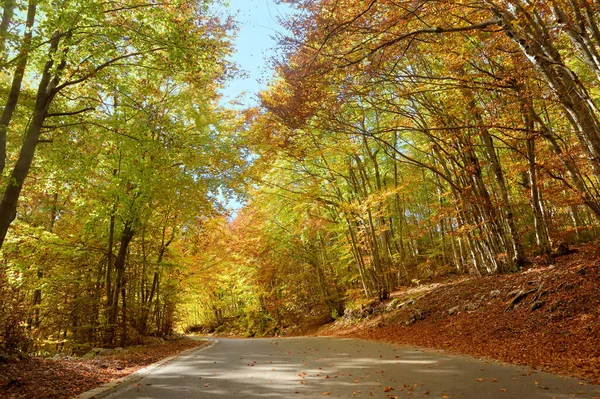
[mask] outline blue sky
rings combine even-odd
[[[230,0],[230,13],[235,15],[239,26],[239,30],[235,45],[237,52],[231,59],[238,64],[239,68],[245,72],[246,76],[237,78],[229,83],[223,92],[225,103],[246,92],[241,104],[253,106],[256,102],[256,96],[259,91],[265,88],[272,76],[272,72],[269,67],[268,58],[274,54],[276,43],[275,36],[279,33],[284,33],[283,28],[277,22],[278,18],[283,17],[291,12],[291,8],[284,4],[278,5],[272,0]]]
[[[239,29],[235,43],[236,52],[231,58],[245,74],[229,82],[222,92],[224,96],[221,103],[225,104],[237,98],[242,106],[252,106],[257,104],[257,94],[262,90],[267,88],[269,82],[273,76],[273,72],[270,68],[268,59],[275,54],[277,41],[276,36],[285,32],[278,22],[278,18],[284,17],[293,11],[290,6],[284,5],[278,5],[272,0],[229,0],[230,7],[225,13],[235,15]],[[227,199],[219,194],[218,199],[231,211],[231,219],[235,218],[239,209],[244,205],[236,199]]]

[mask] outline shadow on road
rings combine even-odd
[[[110,398],[128,399],[245,398],[292,398],[296,397],[369,398],[461,398],[552,399],[593,398],[592,387],[583,385],[576,381],[512,366],[505,366],[462,357],[454,357],[439,353],[403,348],[374,342],[323,338],[296,338],[283,340],[263,339],[244,340],[234,339],[219,340],[212,348],[187,355],[153,373],[134,386]]]

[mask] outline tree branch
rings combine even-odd
[[[51,113],[47,114],[47,117],[52,117],[67,116],[71,116],[76,115],[90,111],[92,111],[96,109],[93,107],[89,107],[81,110],[69,112],[55,113]]]
[[[342,66],[343,67],[351,66],[360,62],[378,52],[388,47],[392,46],[405,39],[424,34],[433,34],[452,33],[476,30],[481,30],[494,25],[500,25],[501,21],[498,19],[493,19],[476,24],[465,26],[450,28],[445,28],[439,27],[422,29],[409,32],[401,35],[391,40],[385,42],[372,49],[365,55]]]
[[[159,47],[150,50],[146,52],[136,52],[122,55],[111,59],[102,64],[89,73],[85,75],[80,78],[74,80],[68,81],[56,87],[55,91],[58,92],[66,87],[78,84],[83,82],[95,75],[95,74],[117,62],[121,60],[126,59],[140,55],[166,49],[166,47]]]

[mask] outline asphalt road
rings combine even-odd
[[[600,397],[599,386],[585,385],[579,381],[534,371],[524,368],[486,362],[465,357],[450,356],[446,354],[365,341],[318,338],[292,338],[288,339],[217,339],[212,347],[185,355],[156,370],[141,380],[110,396],[110,399],[142,399],[305,398],[447,398],[478,399],[491,398],[514,399],[563,399]]]

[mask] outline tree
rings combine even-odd
[[[161,5],[148,4],[140,6],[137,2],[126,2],[115,8],[112,3],[67,2],[48,5],[41,9],[40,22],[35,39],[40,43],[36,54],[36,63],[30,66],[32,73],[39,76],[36,98],[23,142],[4,191],[0,205],[0,248],[5,238],[9,227],[16,216],[18,200],[34,159],[46,121],[86,113],[107,102],[99,80],[105,78],[109,69],[116,69],[122,74],[135,75],[146,68],[153,67],[169,75],[182,74],[189,82],[200,83],[218,79],[225,67],[223,56],[229,51],[219,44],[228,29],[227,25],[218,25],[210,16],[204,15],[202,6],[190,1],[182,1]],[[31,32],[27,28],[15,72],[14,82],[2,122],[2,126],[9,126],[12,112],[18,100],[17,96],[30,51]],[[90,96],[80,97],[77,91],[80,87],[95,87],[100,90]],[[36,2],[31,2],[27,25],[32,27]],[[54,101],[58,96],[65,100],[59,105]],[[0,154],[0,160],[7,156]]]
[[[167,4],[69,2],[56,5],[61,12],[46,4],[39,6],[22,90],[8,129],[7,160],[18,160],[11,165],[13,178],[20,172],[20,184],[5,183],[4,210],[12,199],[18,198],[17,217],[4,240],[2,278],[10,283],[0,289],[2,295],[17,291],[20,303],[15,323],[34,341],[29,350],[50,350],[47,341],[57,344],[51,349],[79,352],[91,344],[123,345],[142,342],[146,335],[169,335],[175,327],[183,277],[180,240],[202,219],[222,214],[216,193],[234,193],[246,162],[240,153],[244,149],[234,133],[240,122],[235,114],[220,108],[218,89],[231,73],[226,58],[230,51],[231,22],[212,15],[209,5],[183,1]],[[19,130],[27,128],[25,144],[20,146]],[[30,81],[39,84],[36,92],[29,85]],[[45,69],[41,75],[35,70],[42,64]]]

